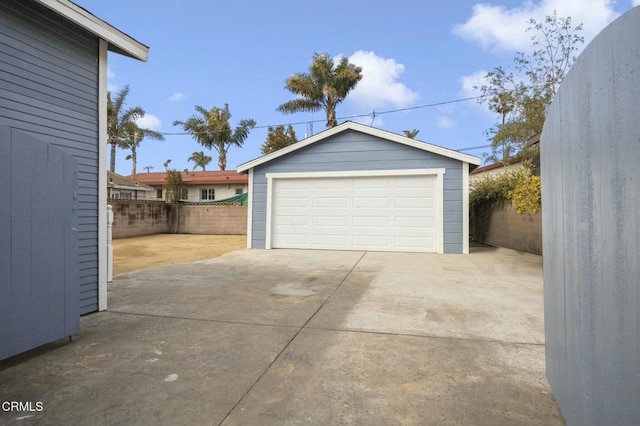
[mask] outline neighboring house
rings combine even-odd
[[[246,175],[238,174],[235,170],[225,171],[190,171],[186,170],[181,173],[185,187],[180,200],[195,202],[220,200],[230,198],[247,192],[248,184],[248,179]],[[141,184],[147,185],[153,188],[154,192],[147,195],[154,199],[165,199],[165,195],[164,186],[166,182],[166,172],[152,172],[150,173],[142,173],[129,177]]]
[[[67,0],[3,0],[0,4],[0,190],[0,359],[5,358],[77,332],[81,315],[106,308],[106,200],[107,196],[106,161],[107,50],[145,61],[149,48]]]
[[[469,170],[481,163],[479,158],[353,122],[347,122],[292,145],[239,166],[238,172],[249,174],[248,248],[281,248],[468,253],[468,214]]]
[[[107,199],[133,199],[135,200],[149,198],[152,196],[148,195],[155,192],[154,188],[140,184],[134,180],[125,177],[107,170]]]
[[[510,159],[505,162],[499,162],[479,167],[472,171],[470,175],[470,184],[473,185],[474,183],[487,177],[495,177],[507,173],[520,170],[528,170],[530,167],[524,164],[525,160],[531,162],[533,166],[533,173],[539,176],[540,164],[539,146],[540,140],[540,134],[537,134],[528,141],[523,147],[523,151],[529,154]]]

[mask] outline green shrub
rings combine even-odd
[[[528,168],[524,168],[493,176],[487,176],[472,185],[469,198],[470,214],[470,230],[471,238],[477,241],[485,241],[486,233],[493,208],[497,205],[510,201],[518,214],[535,213],[539,210],[541,198],[541,186],[540,177],[531,174]]]

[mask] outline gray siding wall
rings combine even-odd
[[[355,131],[349,130],[254,168],[254,184],[252,202],[252,247],[264,249],[266,233],[266,214],[267,184],[266,173],[379,170],[433,168],[445,168],[444,183],[444,253],[462,253],[462,162]]]
[[[640,421],[640,245],[640,7],[636,7],[609,26],[586,48],[565,79],[550,109],[541,139],[545,321],[547,377],[568,425],[638,425]]]
[[[0,124],[22,130],[73,155],[77,159],[79,167],[78,200],[79,253],[80,261],[80,306],[82,314],[97,310],[98,254],[98,66],[99,43],[98,39],[62,20],[47,9],[29,2],[4,0],[0,3]]]

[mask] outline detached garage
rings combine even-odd
[[[249,174],[248,248],[286,248],[451,253],[468,253],[468,179],[470,168],[480,164],[479,158],[353,122],[345,123],[270,154],[240,165],[237,172]]]

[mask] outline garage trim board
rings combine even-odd
[[[281,247],[286,248],[307,248],[361,250],[433,252],[444,253],[443,218],[444,168],[420,169],[277,173],[267,173],[266,226],[266,249]],[[288,219],[299,225],[292,227],[311,234],[310,239],[293,239],[278,242],[278,230],[282,231],[284,225],[275,218],[279,181],[282,191],[298,191],[294,198],[296,205],[285,210],[299,213]],[[336,218],[318,216],[305,211],[307,204],[313,204],[317,201],[336,202],[325,206],[325,212],[336,207],[343,215]],[[366,226],[361,227],[362,234],[348,236],[339,233],[341,221],[347,233],[351,233],[356,220],[367,221]],[[371,209],[361,208],[369,202],[374,202]],[[287,179],[289,188],[282,187]],[[338,185],[338,189],[332,189],[331,184]],[[358,211],[356,204],[363,203]],[[387,185],[394,187],[385,191]],[[375,194],[370,199],[367,194]],[[321,235],[323,229],[326,235]]]

